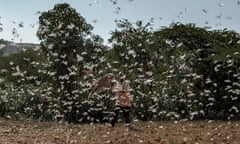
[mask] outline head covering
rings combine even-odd
[[[125,79],[126,75],[122,72],[119,72],[119,79]]]

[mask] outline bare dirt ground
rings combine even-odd
[[[128,130],[123,123],[118,123],[113,129],[111,126],[104,124],[96,124],[90,125],[86,124],[82,125],[78,124],[62,124],[55,122],[45,122],[23,121],[17,121],[0,119],[0,144],[70,144],[138,144],[206,144],[240,144],[240,122],[231,122],[209,121],[185,121],[143,122],[132,122],[133,128]]]

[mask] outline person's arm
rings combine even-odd
[[[124,83],[124,87],[123,88],[125,92],[131,92],[132,90],[130,86],[129,81],[125,81]]]

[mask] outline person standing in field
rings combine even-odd
[[[126,77],[121,71],[119,74],[119,82],[116,83],[113,88],[112,91],[115,95],[115,99],[116,103],[114,111],[114,115],[112,120],[111,123],[112,127],[114,127],[116,122],[117,122],[119,113],[122,113],[125,120],[126,126],[129,127],[130,125],[130,109],[132,105],[132,101],[133,99],[130,93],[131,89],[129,85],[129,81],[125,80],[125,76]]]

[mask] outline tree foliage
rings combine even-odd
[[[112,95],[110,92],[102,93],[95,97],[91,97],[88,95],[91,88],[93,79],[101,76],[109,72],[116,74],[120,71],[124,72],[129,80],[133,90],[134,104],[131,112],[133,118],[144,120],[191,119],[239,119],[240,99],[239,100],[240,92],[240,35],[234,31],[222,30],[215,30],[211,31],[204,28],[197,27],[193,24],[188,24],[174,23],[167,27],[155,31],[152,27],[152,23],[139,21],[133,23],[125,19],[117,21],[117,29],[111,32],[111,37],[108,41],[113,45],[110,47],[103,45],[103,40],[100,36],[92,34],[93,27],[85,21],[83,17],[67,4],[56,4],[53,9],[42,13],[39,19],[39,27],[37,35],[41,41],[41,51],[27,51],[22,53],[0,58],[0,86],[1,90],[0,95],[0,101],[1,105],[0,110],[2,116],[6,116],[11,115],[12,117],[22,115],[26,117],[42,119],[52,119],[57,120],[62,119],[71,122],[104,122],[110,120],[113,107]]]
[[[42,42],[41,43],[43,50],[47,57],[49,62],[49,67],[48,71],[55,90],[54,95],[59,95],[62,103],[62,109],[65,114],[65,119],[75,121],[76,111],[78,111],[79,100],[80,94],[78,90],[82,88],[79,84],[79,80],[83,79],[84,70],[84,66],[87,62],[91,63],[92,61],[89,57],[94,49],[95,45],[99,45],[101,50],[101,39],[94,35],[95,39],[90,39],[91,35],[92,26],[86,22],[84,18],[72,8],[68,4],[64,3],[55,5],[53,9],[43,13],[39,18],[40,24],[37,34],[39,38]]]

